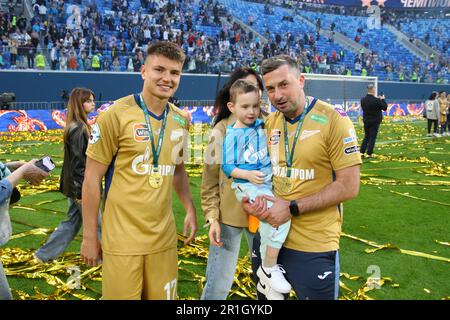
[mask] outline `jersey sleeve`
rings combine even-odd
[[[181,149],[179,154],[184,163],[186,163],[190,161],[189,157],[190,153],[184,151],[189,150],[190,146],[191,139],[190,132],[191,122],[190,124],[189,118],[186,112],[182,110],[176,109],[178,107],[172,107],[176,110],[176,116],[174,116],[178,119],[182,119],[177,121],[180,128],[175,130],[180,130],[182,133],[182,149]]]
[[[237,167],[235,163],[236,162],[235,143],[234,139],[235,135],[230,132],[230,130],[227,130],[227,132],[225,136],[223,144],[222,157],[222,169],[226,176],[229,178],[231,177],[231,172]]]
[[[355,130],[353,124],[348,116],[342,116],[336,111],[331,118],[328,140],[328,147],[330,159],[333,170],[338,170],[357,165],[362,163],[358,146],[358,142]]]
[[[99,115],[96,122],[93,127],[87,148],[86,155],[90,158],[103,164],[108,165],[111,163],[118,150],[120,123],[117,115],[112,109],[107,112],[104,112]]]

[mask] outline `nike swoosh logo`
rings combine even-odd
[[[260,281],[260,286],[265,290],[266,289],[266,285],[261,282]]]
[[[265,271],[263,267],[261,267],[261,269],[265,275],[269,278],[271,278],[271,274],[267,274]]]
[[[300,140],[303,140],[308,138],[318,133],[320,133],[320,130],[306,130],[302,131],[302,132],[300,136]]]
[[[328,271],[326,272],[322,275],[318,275],[318,278],[322,280],[326,278],[329,274],[332,274],[332,272]]]

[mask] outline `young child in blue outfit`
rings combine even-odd
[[[232,188],[236,190],[236,196],[239,201],[244,197],[248,197],[252,202],[258,196],[266,194],[272,196],[272,169],[267,147],[267,141],[263,120],[259,119],[260,109],[260,93],[257,87],[244,80],[238,80],[230,87],[230,101],[227,106],[237,119],[233,125],[227,127],[226,135],[224,140],[222,169],[227,177],[233,177]],[[290,221],[276,228],[262,220],[259,227],[261,239],[260,254],[261,252],[262,263],[257,272],[259,279],[257,290],[266,295],[268,300],[280,300],[284,299],[283,293],[290,293],[291,285],[287,282],[284,276],[285,271],[277,262],[279,252],[288,234],[290,226]],[[271,207],[272,203],[268,202],[267,207]]]

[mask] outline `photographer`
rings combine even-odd
[[[0,163],[0,245],[3,245],[7,243],[12,233],[11,222],[9,216],[9,205],[16,202],[20,199],[20,194],[16,187],[20,180],[24,179],[33,185],[37,185],[50,174],[42,170],[35,165],[36,159],[26,162],[11,162],[6,164]],[[11,300],[12,296],[1,261],[0,262],[0,300]]]
[[[16,98],[14,93],[10,92],[6,92],[1,94],[0,95],[0,109],[3,110],[9,110],[10,108],[10,104],[15,101]]]
[[[367,157],[371,159],[374,148],[376,139],[378,133],[379,127],[382,121],[382,111],[387,111],[387,105],[385,101],[385,97],[383,93],[379,97],[375,97],[375,86],[369,83],[367,95],[361,99],[361,105],[363,112],[364,134],[365,132],[364,138],[361,145],[360,152],[363,156],[365,154],[367,148]]]

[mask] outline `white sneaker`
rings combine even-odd
[[[262,264],[257,271],[257,275],[262,282],[268,285],[278,292],[283,293],[289,293],[291,290],[291,285],[287,281],[284,276],[285,271],[278,263],[272,267],[268,268],[263,268]]]
[[[284,300],[284,295],[276,291],[271,287],[267,284],[266,284],[261,281],[259,281],[257,285],[257,291],[264,295],[265,296],[267,300]]]
[[[433,134],[429,133],[428,132],[427,137],[431,137],[432,135]]]
[[[438,133],[436,133],[432,135],[434,135],[434,137],[440,137],[442,136]]]

